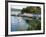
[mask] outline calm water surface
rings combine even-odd
[[[11,21],[12,19],[11,24],[11,31],[24,31],[28,29],[28,25],[25,20],[21,17],[13,16],[11,16]]]

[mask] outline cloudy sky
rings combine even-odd
[[[11,8],[20,9],[28,7],[25,5],[12,5]]]
[[[19,9],[26,8],[28,6],[22,5],[12,5],[11,8]]]

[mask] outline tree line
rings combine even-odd
[[[26,6],[28,7],[24,8],[21,10],[22,14],[25,13],[30,13],[41,14],[41,8],[36,6]]]

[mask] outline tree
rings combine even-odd
[[[24,13],[31,13],[40,14],[41,12],[41,8],[39,7],[33,6],[29,6],[27,7],[22,9],[21,12]]]

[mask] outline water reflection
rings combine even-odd
[[[11,31],[24,31],[28,29],[28,25],[25,20],[21,17],[13,16],[11,16],[11,21],[12,19],[11,24]]]

